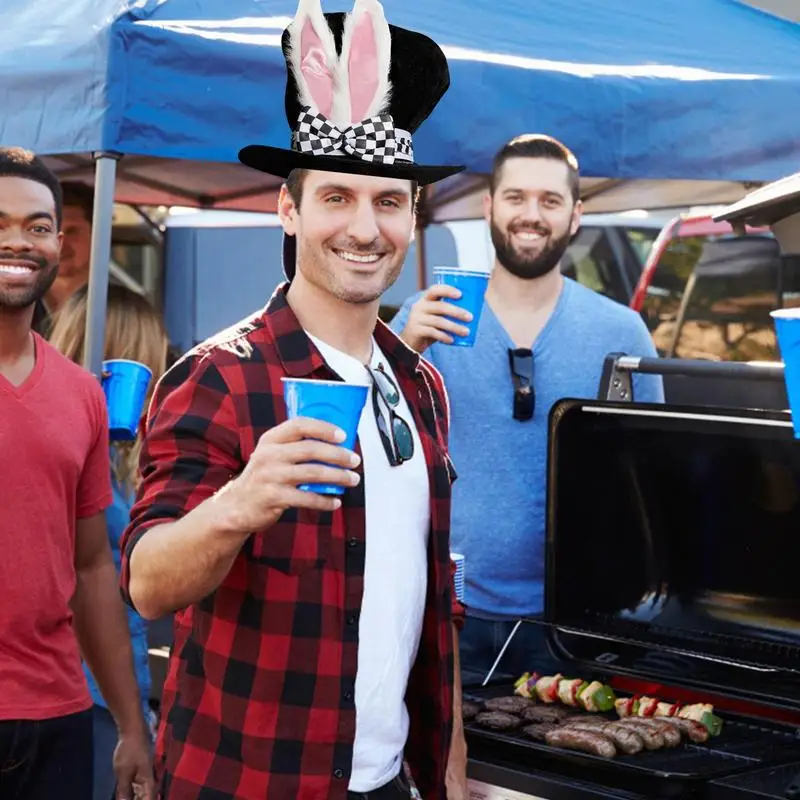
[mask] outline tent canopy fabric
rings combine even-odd
[[[428,33],[443,47],[451,65],[451,91],[415,137],[415,152],[422,163],[464,164],[470,172],[442,183],[426,204],[426,221],[479,216],[478,200],[494,153],[505,142],[522,132],[545,132],[563,141],[580,156],[588,211],[736,202],[753,186],[796,171],[800,157],[800,27],[731,0],[668,0],[637,4],[626,0],[495,0],[470,3],[466,14],[463,0],[385,0],[386,15],[394,24]],[[238,165],[237,150],[251,142],[287,147],[289,132],[284,116],[285,67],[280,48],[280,34],[296,10],[293,0],[3,0],[4,35],[0,50],[0,145],[22,145],[48,157],[61,178],[96,183],[85,365],[99,376],[103,348],[113,200],[141,205],[181,205],[273,211],[278,181]],[[328,0],[325,11],[347,11],[349,6]],[[94,170],[92,155],[105,155]],[[119,165],[107,155],[122,155]]]
[[[690,14],[684,0],[632,4],[629,0],[573,0],[559,4],[537,0],[497,0],[471,3],[465,15],[463,0],[383,0],[389,21],[423,31],[441,44],[451,62],[451,90],[415,138],[415,149],[422,163],[465,163],[470,173],[444,182],[431,199],[439,219],[469,218],[481,213],[477,201],[494,153],[505,141],[522,132],[541,130],[562,140],[579,155],[589,211],[736,201],[753,185],[778,178],[800,167],[800,27],[731,0],[693,0]],[[53,157],[51,163],[63,177],[91,181],[93,151],[114,151],[124,155],[117,172],[117,199],[134,203],[273,210],[278,181],[237,164],[238,148],[254,142],[287,147],[289,133],[284,114],[285,68],[279,45],[281,32],[295,11],[295,0],[46,0],[5,0],[3,16],[7,34],[0,48],[0,91],[6,106],[0,125],[0,144],[21,144]],[[348,10],[351,2],[323,2],[325,11]]]

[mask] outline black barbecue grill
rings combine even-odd
[[[675,703],[709,702],[725,723],[720,735],[704,743],[608,758],[555,748],[526,738],[521,732],[498,733],[467,723],[470,756],[484,783],[494,766],[522,782],[534,798],[606,797],[610,788],[626,797],[719,800],[770,797],[782,798],[800,767],[800,595],[800,443],[794,442],[789,414],[587,401],[562,401],[551,414],[545,619],[521,623],[544,625],[562,676],[610,683],[620,698],[636,693]],[[481,700],[514,694],[513,683],[500,679],[464,687],[465,699]],[[769,784],[785,778],[778,794],[764,794]],[[531,671],[536,670],[536,654],[531,654]]]

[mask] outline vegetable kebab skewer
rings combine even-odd
[[[612,689],[598,681],[587,682],[580,679],[566,679],[561,675],[540,677],[536,674],[525,673],[515,684],[515,693],[523,697],[536,698],[541,702],[548,704],[560,702],[568,706],[580,708],[590,712],[605,712],[613,710],[616,697]]]
[[[702,726],[710,736],[717,736],[721,732],[722,720],[714,714],[712,704],[700,703],[683,706],[648,697],[616,698],[614,691],[608,686],[598,681],[587,682],[581,679],[564,678],[561,674],[550,676],[541,676],[536,673],[526,673],[515,682],[515,694],[525,698],[535,699],[544,704],[553,704],[557,703],[595,713],[615,710],[620,718],[636,718],[670,720],[678,727],[689,733],[690,727],[696,741],[702,739],[701,733],[696,726]]]

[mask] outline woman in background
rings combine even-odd
[[[166,369],[168,341],[161,317],[145,298],[122,286],[109,285],[108,292],[104,359],[126,359],[143,363],[152,370],[153,375],[144,408],[145,412],[154,386]],[[116,442],[111,445],[113,504],[106,511],[107,530],[116,566],[120,570],[120,539],[129,521],[130,511],[138,483],[138,459],[141,443],[139,436],[134,442]],[[94,800],[113,800],[115,793],[115,779],[113,769],[113,755],[118,739],[116,725],[88,668],[83,665],[94,704]],[[51,344],[67,357],[81,365],[83,358],[87,305],[87,290],[85,286],[76,292],[56,314],[50,338]],[[139,688],[146,720],[152,725],[153,714],[149,705],[151,682],[148,657],[147,622],[128,607],[127,612]]]

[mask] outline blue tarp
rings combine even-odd
[[[420,162],[466,164],[471,171],[485,172],[498,145],[523,131],[543,131],[560,138],[579,154],[584,175],[611,178],[677,178],[768,181],[800,169],[800,27],[729,0],[661,0],[650,3],[616,0],[384,0],[388,21],[428,33],[445,48],[451,63],[452,89],[414,140]],[[23,144],[43,153],[78,153],[106,149],[127,154],[234,163],[240,146],[254,142],[286,146],[289,137],[283,109],[285,69],[279,46],[280,33],[296,8],[291,0],[3,0],[4,35],[0,47],[0,144]],[[322,2],[325,11],[348,10],[343,2]]]

